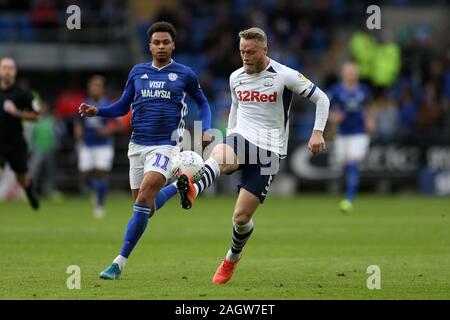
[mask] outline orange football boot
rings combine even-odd
[[[240,260],[239,258],[236,262],[231,262],[231,261],[226,259],[223,259],[220,265],[217,269],[212,280],[212,283],[217,284],[224,284],[230,280],[237,265]]]
[[[192,181],[189,177],[189,176],[185,174],[181,174],[177,182],[177,188],[180,194],[181,198],[181,206],[185,209],[190,209],[193,205],[195,201],[196,197],[195,187]]]

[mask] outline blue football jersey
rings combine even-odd
[[[101,137],[97,136],[97,130],[102,127],[107,127],[108,125],[109,119],[97,117],[80,117],[80,120],[84,129],[83,132],[83,141],[86,146],[98,146],[111,144],[112,140],[111,136]],[[90,98],[85,100],[85,103],[97,106],[101,108],[110,104],[110,101],[105,98],[98,102],[97,102]]]
[[[360,84],[354,89],[350,90],[346,88],[341,84],[336,84],[331,90],[330,95],[331,97],[330,101],[331,111],[340,111],[344,113],[344,119],[339,126],[339,133],[343,135],[347,135],[365,133],[365,125],[364,110],[369,101],[369,90],[364,84]]]
[[[185,125],[184,118],[188,112],[188,108],[185,100],[188,93],[198,105],[203,104],[206,99],[201,89],[196,74],[188,67],[172,60],[168,65],[160,69],[156,68],[151,62],[138,64],[134,66],[129,75],[121,101],[130,102],[130,106],[132,111],[132,126],[133,130],[131,138],[132,142],[142,145],[174,145],[182,140],[183,132]],[[206,121],[205,126],[206,130],[210,125],[210,121]]]

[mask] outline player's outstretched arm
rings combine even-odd
[[[104,107],[100,108],[84,103],[80,104],[79,111],[80,115],[91,116],[97,116],[109,118],[114,118],[123,116],[127,114],[130,110],[130,106],[133,102],[135,94],[135,90],[134,86],[133,77],[135,74],[135,67],[131,71],[123,93],[120,99],[114,103]]]
[[[95,116],[99,116],[109,118],[114,118],[123,116],[128,113],[129,109],[133,99],[130,98],[130,94],[124,94],[121,99],[114,103],[105,107],[101,108],[96,107],[85,103],[82,103],[79,108],[79,114],[82,116],[88,116],[90,117]]]

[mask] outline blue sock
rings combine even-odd
[[[130,254],[133,249],[145,230],[148,223],[148,220],[151,214],[151,208],[144,205],[134,204],[134,213],[127,226],[127,230],[126,231],[122,248],[120,255],[127,258]],[[160,208],[174,195],[178,192],[177,187],[173,184],[169,184],[169,185],[161,189],[157,196],[155,200],[156,204],[156,209]]]
[[[156,209],[160,209],[171,197],[175,195],[178,191],[177,187],[173,184],[169,184],[169,185],[161,189],[159,193],[157,194],[156,199]]]
[[[121,250],[120,255],[128,259],[128,257],[144,232],[147,226],[149,218],[151,212],[151,208],[145,205],[135,204],[134,207],[134,213],[128,223],[124,238],[123,245]]]
[[[351,203],[354,199],[359,185],[359,164],[356,162],[350,162],[345,165],[346,181],[346,199],[350,201]]]
[[[106,178],[102,178],[104,179],[98,179],[96,183],[96,188],[95,188],[97,196],[97,206],[103,207],[105,203],[105,200],[108,188],[108,182]]]

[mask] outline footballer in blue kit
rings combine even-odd
[[[133,67],[128,77],[122,97],[116,102],[102,108],[84,103],[80,105],[79,112],[82,116],[97,116],[111,118],[123,116],[131,109],[132,113],[132,134],[129,145],[128,155],[130,163],[130,186],[134,201],[133,215],[128,223],[120,253],[108,267],[99,274],[101,279],[117,279],[120,275],[131,252],[145,230],[149,219],[157,209],[163,206],[165,202],[177,192],[176,184],[170,184],[163,188],[170,175],[170,161],[180,150],[179,144],[182,140],[185,126],[184,118],[189,111],[185,100],[187,94],[197,103],[202,123],[202,129],[205,135],[207,130],[211,128],[211,114],[209,104],[200,86],[196,75],[189,67],[176,62],[171,58],[175,45],[175,28],[169,22],[155,22],[148,30],[149,48],[153,58],[151,62],[138,64]]]
[[[110,119],[93,117],[79,117],[75,122],[75,137],[78,142],[78,168],[81,174],[81,179],[89,188],[93,195],[94,208],[93,213],[96,218],[103,218],[105,214],[105,203],[108,186],[108,173],[111,169],[113,163],[114,151],[112,135],[113,133],[109,125]],[[111,103],[105,96],[106,80],[103,76],[97,75],[91,77],[88,83],[88,98],[84,101],[88,104],[96,105],[100,108],[107,106]]]
[[[360,179],[359,175],[360,165],[364,159],[368,151],[370,140],[367,131],[374,127],[371,120],[366,117],[365,109],[369,103],[370,99],[370,93],[368,88],[363,84],[359,82],[359,78],[357,66],[352,63],[345,63],[342,68],[342,82],[336,85],[331,89],[330,96],[330,122],[334,123],[337,127],[337,133],[335,139],[335,144],[336,158],[339,163],[344,166],[345,180],[345,199],[340,202],[340,210],[346,213],[352,210]]]

